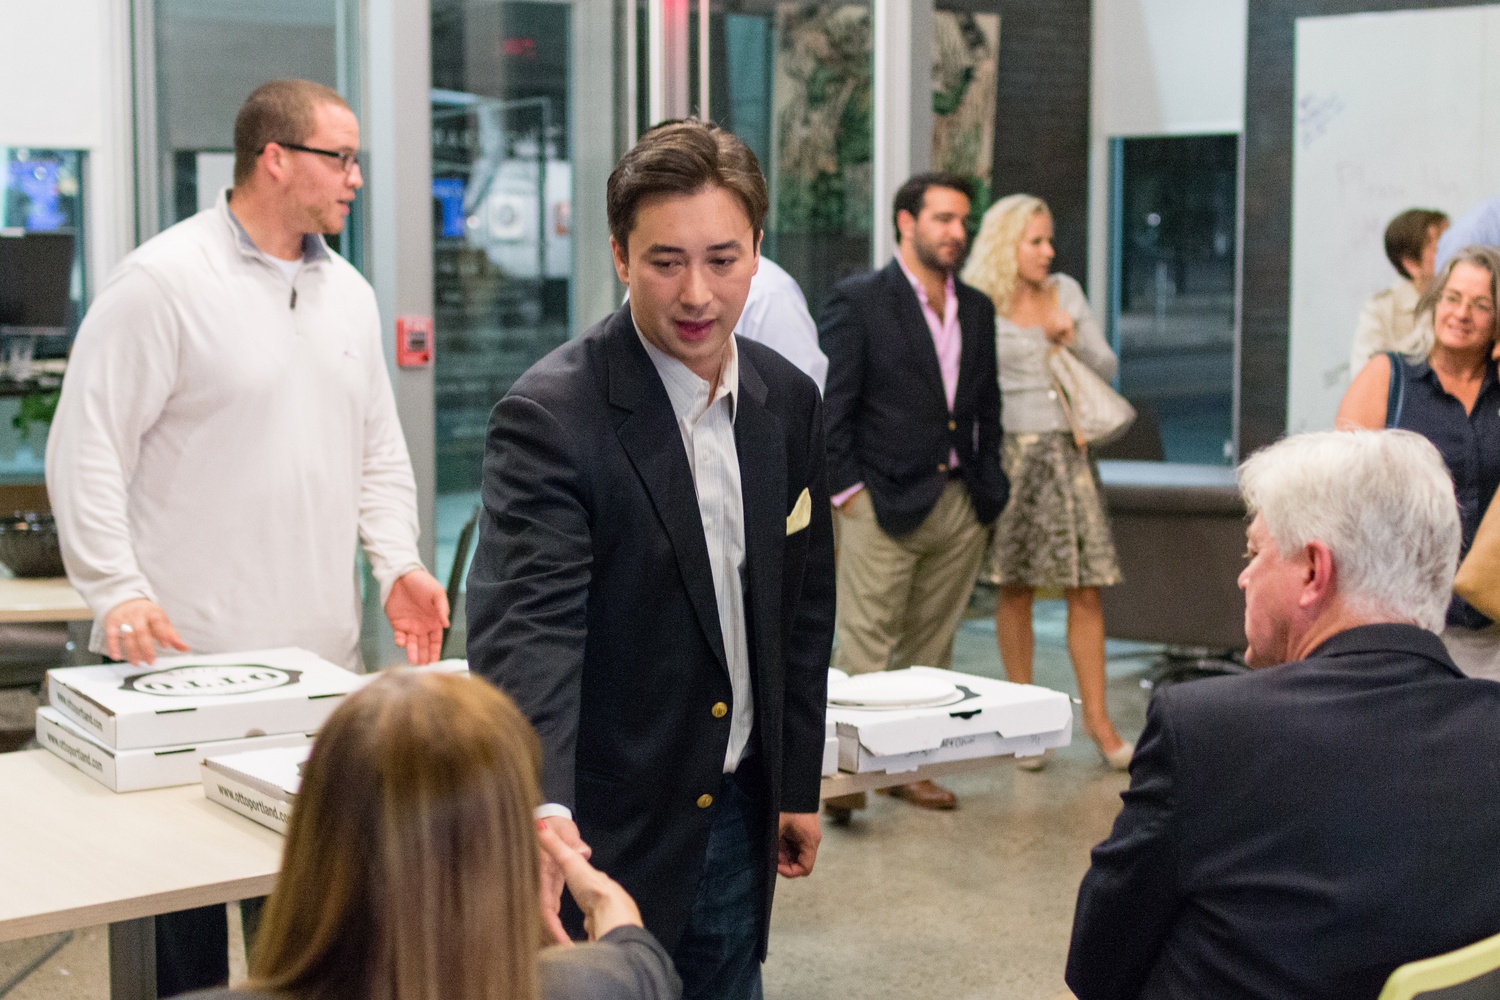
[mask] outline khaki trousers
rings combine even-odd
[[[880,528],[867,490],[862,489],[835,512],[837,555],[836,645],[832,665],[850,675],[917,665],[947,668],[951,665],[954,638],[968,603],[981,561],[987,551],[990,531],[977,522],[966,487],[958,480],[950,480],[927,519],[911,534],[895,539]]]

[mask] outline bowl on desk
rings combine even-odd
[[[18,577],[56,577],[65,575],[55,521],[49,512],[16,512],[0,518],[0,561]]]

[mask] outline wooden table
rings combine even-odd
[[[0,577],[0,623],[32,623],[84,621],[93,619],[93,612],[64,577],[48,578],[24,578]]]
[[[154,915],[269,894],[279,869],[283,837],[206,799],[200,784],[122,794],[114,793],[42,749],[0,755],[0,799],[5,817],[0,828],[0,940],[11,940],[109,923],[111,995],[114,1000],[156,1000]]]
[[[110,982],[112,1000],[156,1000],[154,915],[264,895],[272,890],[280,864],[284,837],[206,799],[200,784],[121,794],[110,791],[46,751],[40,749],[0,755],[0,799],[6,817],[0,827],[0,942],[109,923]],[[975,770],[1012,760],[1006,756],[944,762],[905,772],[840,773],[822,780],[823,798]]]
[[[1016,759],[1010,755],[1002,755],[965,759],[925,765],[913,771],[891,773],[882,771],[855,773],[842,772],[822,778],[820,799],[824,799],[963,773],[1012,762]]]

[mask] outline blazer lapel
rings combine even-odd
[[[766,408],[767,387],[755,367],[742,350],[739,356],[740,388],[735,424],[735,439],[741,475],[746,555],[748,639],[758,695],[763,689],[760,674],[777,659],[783,553],[788,512],[787,459],[784,427],[780,419]]]
[[[893,259],[883,272],[884,284],[895,306],[891,314],[900,336],[906,343],[916,361],[921,374],[944,401],[946,410],[946,393],[932,335],[916,293],[901,267],[899,262]]]
[[[639,341],[627,307],[616,314],[608,330],[608,398],[617,415],[616,432],[622,446],[646,489],[675,553],[681,575],[705,637],[721,666],[728,672],[711,571],[697,496],[676,419],[664,386]]]

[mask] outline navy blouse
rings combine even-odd
[[[1475,406],[1466,414],[1462,403],[1443,388],[1436,374],[1425,360],[1413,362],[1395,353],[1388,354],[1392,366],[1386,426],[1410,430],[1424,435],[1440,452],[1454,480],[1462,530],[1462,553],[1467,554],[1480,522],[1500,484],[1500,383],[1495,360],[1488,361]],[[1473,629],[1486,627],[1491,621],[1455,594],[1449,606],[1446,623]]]

